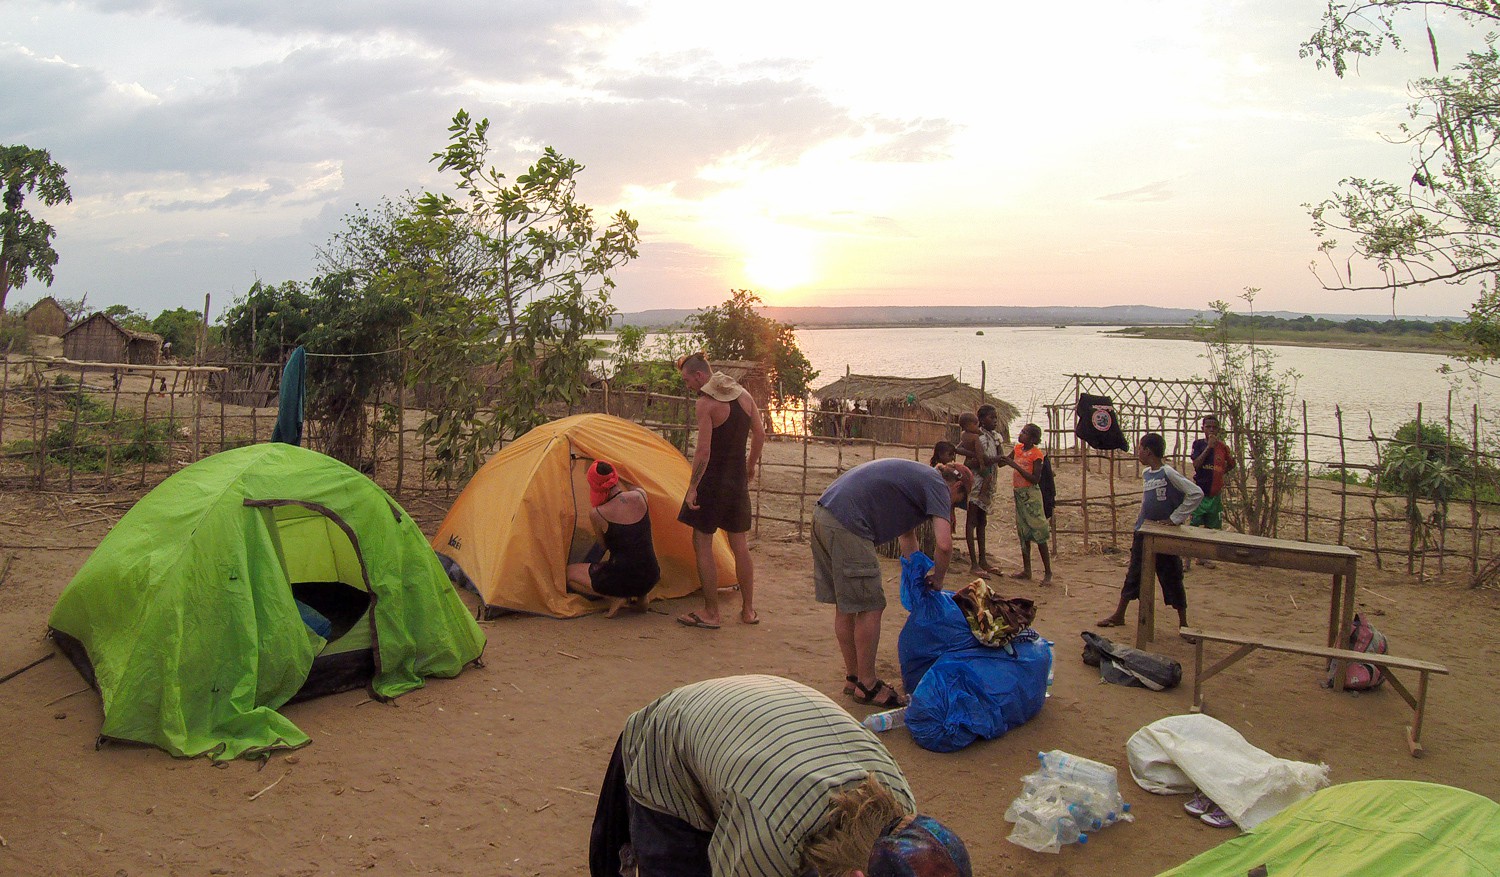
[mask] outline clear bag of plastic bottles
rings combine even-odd
[[[1129,805],[1120,797],[1116,770],[1112,767],[1057,750],[1039,754],[1039,770],[1022,778],[1022,792],[1007,809],[1004,817],[1017,825],[1008,838],[1011,842],[1038,852],[1059,852],[1062,846],[1076,842],[1086,843],[1089,834],[1120,821],[1133,821]]]

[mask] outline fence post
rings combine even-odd
[[[797,536],[800,542],[804,536],[804,522],[806,507],[809,455],[809,447],[811,439],[807,425],[807,419],[804,415],[804,423],[801,433],[802,451],[801,485],[799,490],[798,507]],[[804,414],[806,410],[806,401],[804,397]],[[840,436],[840,446],[843,441]]]
[[[84,388],[86,377],[86,370],[80,365],[78,379],[76,387],[76,399],[70,439],[72,444],[73,453],[69,455],[68,462],[67,487],[69,492],[73,492],[74,482],[74,477],[80,444],[79,428],[84,396]]]
[[[40,368],[35,366],[37,397],[41,404],[42,422],[42,430],[40,439],[36,444],[38,450],[37,463],[37,485],[39,490],[44,489],[46,482],[47,445],[50,434],[50,392]]]
[[[1341,545],[1345,544],[1345,540],[1347,517],[1347,504],[1349,487],[1344,428],[1343,426],[1341,406],[1336,405],[1335,412],[1338,436],[1339,450],[1341,487],[1340,496],[1340,511],[1337,543]]]
[[[1080,453],[1080,473],[1081,477],[1080,498],[1080,506],[1082,514],[1082,530],[1083,552],[1087,553],[1090,543],[1090,520],[1088,490],[1088,448],[1087,444],[1081,444]]]
[[[1311,541],[1310,530],[1310,458],[1308,435],[1308,421],[1306,400],[1302,400],[1303,454],[1304,460],[1303,505],[1303,514],[1304,526],[1303,541],[1307,542]]]
[[[1476,584],[1479,571],[1480,521],[1478,510],[1477,490],[1471,489],[1470,507],[1471,513],[1471,572]],[[1471,471],[1474,485],[1479,485],[1479,429],[1478,406],[1475,402],[1472,411]]]
[[[1425,534],[1423,530],[1424,523],[1419,516],[1415,521],[1411,516],[1411,512],[1421,515],[1414,487],[1409,487],[1406,500],[1412,507],[1407,517],[1408,537],[1407,560],[1407,572],[1409,576],[1416,571],[1415,557],[1416,545],[1420,534],[1423,538],[1423,545],[1425,549]],[[1417,404],[1416,427],[1417,450],[1425,457],[1427,452],[1426,444],[1423,440],[1423,404],[1420,400]],[[1424,550],[1423,566],[1425,567],[1425,550]],[[1371,430],[1373,439],[1373,424]]]
[[[1371,441],[1376,453],[1376,475],[1370,501],[1372,512],[1372,541],[1377,569],[1383,569],[1379,535],[1380,531],[1380,522],[1378,504],[1380,493],[1380,480],[1378,474],[1383,468],[1383,462],[1379,442],[1375,435],[1373,427],[1373,415],[1367,412],[1367,425]]]

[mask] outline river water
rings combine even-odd
[[[869,328],[796,330],[796,341],[819,375],[812,383],[815,389],[833,382],[846,373],[919,377],[952,374],[1015,405],[1021,411],[1017,424],[1033,421],[1045,424],[1044,406],[1076,401],[1072,374],[1182,380],[1206,379],[1210,372],[1204,343],[1189,341],[1145,339],[1104,334],[1117,327],[1071,326],[1065,327]],[[1277,372],[1295,370],[1298,419],[1303,401],[1307,405],[1310,456],[1316,465],[1339,461],[1335,408],[1342,409],[1347,462],[1374,463],[1376,450],[1367,437],[1389,438],[1400,425],[1416,417],[1420,402],[1424,421],[1444,421],[1451,394],[1455,437],[1471,442],[1473,404],[1485,418],[1487,385],[1439,373],[1440,367],[1452,361],[1441,355],[1329,348],[1269,346]],[[1145,431],[1126,422],[1127,434]]]
[[[829,384],[846,372],[916,377],[952,374],[977,387],[982,379],[988,391],[1019,407],[1024,421],[1044,422],[1043,407],[1056,401],[1072,404],[1074,389],[1069,374],[1147,377],[1166,380],[1204,379],[1210,372],[1204,343],[1134,338],[1102,334],[1113,327],[991,327],[949,328],[882,328],[798,330],[796,341],[820,374],[813,387]],[[1277,371],[1297,371],[1296,397],[1307,404],[1309,428],[1314,433],[1336,433],[1335,407],[1341,407],[1346,435],[1368,437],[1372,425],[1376,435],[1387,439],[1399,425],[1416,417],[1418,402],[1423,403],[1423,420],[1442,420],[1456,379],[1438,372],[1448,358],[1431,354],[1278,346],[1270,347]],[[1484,386],[1464,382],[1465,389],[1452,395],[1456,434],[1468,441],[1471,431],[1471,407],[1476,401],[1485,412]],[[1310,439],[1311,457],[1330,463],[1339,458],[1336,439]],[[1346,442],[1347,458],[1358,463],[1374,460],[1369,443]]]

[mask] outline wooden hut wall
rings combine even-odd
[[[128,362],[134,364],[145,364],[150,365],[159,364],[161,359],[161,342],[145,337],[133,337],[127,343]]]
[[[127,336],[105,319],[90,318],[72,329],[64,338],[64,356],[70,359],[95,362],[128,362]]]
[[[68,321],[66,313],[52,298],[48,297],[43,299],[31,308],[25,316],[24,321],[27,330],[33,333],[56,336],[60,336],[68,329]]]

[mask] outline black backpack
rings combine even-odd
[[[1119,645],[1090,631],[1080,633],[1085,643],[1083,657],[1085,663],[1100,668],[1102,678],[1108,682],[1129,686],[1146,687],[1155,692],[1176,687],[1182,680],[1182,668],[1180,662],[1167,656],[1146,652],[1127,646]]]

